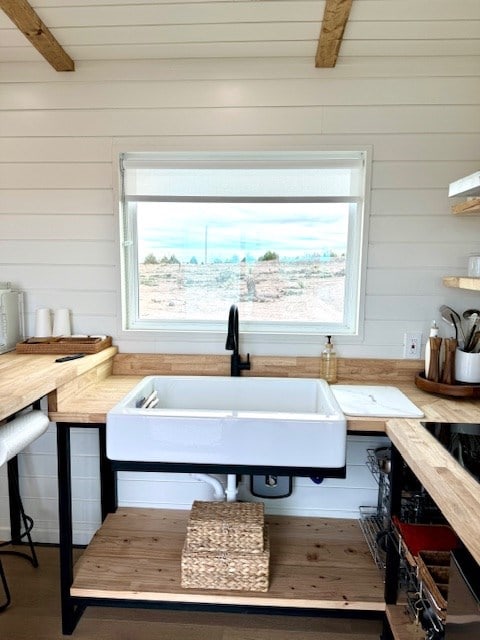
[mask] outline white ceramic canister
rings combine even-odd
[[[35,322],[34,337],[49,337],[52,335],[51,312],[50,308],[37,308],[35,316]]]
[[[57,337],[62,336],[71,336],[70,310],[65,308],[61,309],[56,309],[54,312],[54,320],[52,334]]]
[[[473,384],[480,383],[480,353],[472,353],[463,351],[457,348],[455,356],[455,378],[458,382],[471,383]]]

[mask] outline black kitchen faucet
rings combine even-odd
[[[250,357],[247,353],[247,359],[243,363],[239,351],[239,315],[237,305],[231,305],[228,318],[228,330],[225,348],[233,351],[231,358],[231,376],[240,376],[242,370],[250,370]]]

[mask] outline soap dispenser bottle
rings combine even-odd
[[[334,346],[331,340],[331,334],[327,336],[327,341],[324,346],[321,356],[321,377],[329,383],[333,383],[337,382],[337,358],[336,353],[334,350]]]

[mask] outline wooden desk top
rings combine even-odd
[[[117,347],[110,347],[97,353],[78,359],[62,363],[55,362],[58,355],[19,354],[11,352],[0,355],[0,420],[6,418],[60,387],[112,360],[117,351]]]

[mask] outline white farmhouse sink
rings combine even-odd
[[[120,402],[107,414],[107,458],[120,461],[168,462],[202,464],[279,466],[321,468],[340,468],[345,466],[346,432],[346,420],[329,386],[324,380],[250,377],[184,376],[150,376],[145,378]],[[160,401],[154,409],[136,408],[142,399],[148,397],[155,390]]]

